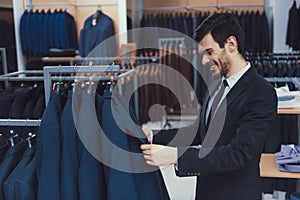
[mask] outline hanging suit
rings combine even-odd
[[[126,101],[121,95],[115,93],[111,101],[112,106],[110,112],[114,113],[114,119],[111,119],[111,122],[117,122],[120,129],[127,132],[123,132],[123,136],[127,136],[127,140],[125,137],[123,142],[128,142],[129,152],[137,153],[131,161],[132,168],[134,181],[137,186],[137,191],[139,199],[148,200],[156,199],[157,200],[165,200],[170,199],[161,173],[159,167],[154,167],[147,165],[145,161],[142,153],[140,147],[141,144],[146,144],[148,143],[144,133],[133,111]],[[108,121],[110,115],[106,115]],[[109,112],[105,113],[108,114]]]
[[[38,199],[43,200],[60,200],[60,172],[61,150],[60,140],[61,141],[60,125],[59,121],[60,121],[61,110],[62,110],[60,101],[59,97],[56,92],[52,92],[46,109],[43,115],[38,134],[37,135],[37,147],[36,151],[37,161],[37,167],[38,189]]]
[[[0,200],[6,200],[5,196],[4,195],[4,185],[5,181],[13,171],[18,164],[22,157],[25,150],[25,142],[21,139],[19,138],[17,143],[6,151],[5,156],[0,166],[0,187],[1,185],[0,194]]]
[[[103,56],[105,57],[118,56],[117,52],[118,52],[117,48],[116,41],[115,39],[111,40],[105,40],[115,35],[114,24],[111,18],[107,15],[100,11],[96,11],[98,12],[96,19],[97,19],[97,23],[94,25],[92,25],[92,20],[93,22],[94,15],[89,16],[85,21],[84,23],[84,27],[81,29],[80,34],[79,48],[80,54],[83,58],[84,57],[88,56],[95,47],[98,47],[97,52],[93,52],[99,55],[93,55],[98,57]],[[101,46],[96,46],[100,44],[101,43],[102,43]],[[105,44],[101,42],[105,41]]]
[[[33,148],[27,148],[22,158],[13,171],[6,180],[4,184],[4,190],[5,200],[13,200],[17,199],[15,188],[15,184],[18,177],[19,179],[22,175],[23,171],[27,166],[30,162],[34,156],[35,151],[35,147]]]
[[[61,165],[61,199],[66,200],[79,200],[79,188],[78,177],[80,161],[83,149],[83,145],[78,137],[75,125],[74,123],[73,114],[76,115],[72,111],[72,95],[73,95],[72,91],[68,91],[68,98],[63,110],[61,120],[62,147],[62,151],[61,156],[62,154]],[[80,104],[74,100],[73,103],[76,108],[79,108]],[[88,187],[90,186],[88,183]]]
[[[8,151],[9,146],[7,140],[3,141],[2,142],[2,137],[1,139],[0,154],[0,164],[1,164],[5,156],[7,149]]]
[[[105,163],[107,163],[104,167],[105,183],[107,188],[108,200],[127,199],[136,200],[140,199],[138,193],[139,192],[138,187],[140,186],[135,183],[134,178],[130,171],[134,170],[132,165],[131,158],[128,152],[129,148],[127,138],[123,131],[119,128],[114,119],[112,109],[111,94],[107,89],[104,93],[104,101],[102,109],[102,121],[101,123],[104,133],[103,137],[102,146],[103,155]],[[105,135],[109,141],[107,142],[103,139]],[[113,191],[119,191],[117,193]],[[110,166],[106,166],[107,164]]]
[[[29,11],[25,10],[20,19],[20,37],[22,52],[24,54],[26,54],[28,50],[27,37],[28,37],[27,34],[27,30],[26,23],[28,16],[28,12]]]
[[[286,44],[288,45],[295,51],[300,49],[299,40],[300,29],[298,25],[299,25],[300,9],[298,8],[297,7],[297,3],[295,0],[292,6],[289,11],[288,20],[287,30],[286,39]]]
[[[22,174],[16,179],[15,184],[15,195],[16,199],[21,200],[36,200],[37,198],[38,186],[37,175],[37,156],[34,156],[28,165],[22,170]]]
[[[88,87],[82,89],[80,96],[72,96],[74,97],[73,101],[77,101],[79,100],[78,107],[73,107],[73,111],[75,112],[75,116],[78,112],[78,118],[74,118],[78,133],[80,141],[85,145],[82,153],[80,158],[80,162],[78,174],[78,183],[79,199],[108,199],[107,196],[106,185],[104,181],[103,166],[101,162],[94,157],[95,154],[91,154],[91,152],[101,153],[101,139],[99,138],[100,132],[97,128],[98,121],[95,109],[95,91],[88,93]],[[81,98],[80,101],[78,98]],[[116,191],[113,192],[116,193]]]

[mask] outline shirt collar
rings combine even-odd
[[[230,89],[234,86],[243,75],[251,66],[250,62],[247,62],[247,63],[246,67],[245,67],[228,78],[226,80]],[[222,77],[222,81],[226,78]]]

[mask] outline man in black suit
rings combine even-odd
[[[275,117],[277,112],[277,99],[275,91],[270,84],[266,82],[244,58],[244,35],[241,27],[233,16],[229,14],[214,14],[206,19],[196,30],[193,37],[199,43],[199,50],[202,55],[202,64],[209,66],[212,73],[221,76],[218,82],[210,89],[211,95],[207,94],[204,99],[200,115],[194,125],[178,129],[162,130],[154,134],[153,143],[140,146],[147,164],[157,166],[175,164],[177,175],[182,176],[197,175],[196,199],[205,200],[257,200],[262,198],[259,167],[260,157],[265,140],[272,121]],[[152,131],[145,128],[144,131],[149,141]],[[223,95],[218,94],[223,87],[224,91]],[[213,101],[221,96],[217,103]],[[191,134],[196,137],[190,139]]]

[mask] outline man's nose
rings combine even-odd
[[[210,61],[210,56],[206,54],[205,53],[202,57],[202,64],[205,65],[209,63]]]

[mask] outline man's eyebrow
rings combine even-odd
[[[206,51],[204,52],[209,52],[213,51],[213,48],[208,48],[204,50]]]
[[[201,54],[208,53],[214,50],[211,48],[206,48],[208,49],[204,49],[203,51],[200,51]]]

